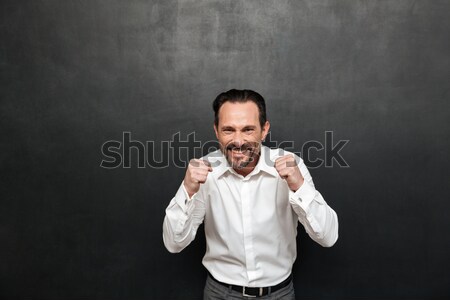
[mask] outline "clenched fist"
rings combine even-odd
[[[300,171],[293,155],[289,154],[276,159],[274,167],[282,178],[285,179],[290,189],[295,192],[300,188],[304,181],[304,179]]]
[[[205,160],[197,159],[191,159],[188,166],[184,180],[184,185],[186,190],[190,197],[196,193],[200,188],[200,184],[205,183],[208,175],[212,170],[212,168],[209,162]]]

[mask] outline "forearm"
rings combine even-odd
[[[333,209],[327,204],[320,193],[315,189],[313,185],[305,181],[299,190],[295,192],[290,192],[290,202],[300,222],[304,227],[309,236],[316,242],[325,247],[330,247],[334,245],[338,238],[338,220],[337,215]]]
[[[194,194],[192,198],[189,198],[182,184],[174,198],[171,201],[169,205],[166,209],[166,213],[163,225],[163,238],[164,244],[168,251],[173,253],[177,253],[181,251],[192,242],[195,238],[198,227],[203,222],[204,216],[204,203],[198,194]]]

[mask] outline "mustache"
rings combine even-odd
[[[237,150],[241,151],[252,150],[256,148],[258,143],[254,142],[255,143],[245,143],[239,146],[239,145],[231,143],[226,146],[226,150]]]

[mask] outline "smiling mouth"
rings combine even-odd
[[[242,148],[232,147],[227,149],[229,150],[227,151],[231,152],[232,156],[235,157],[250,157],[252,152],[252,148],[248,147]]]
[[[247,150],[237,149],[232,149],[229,151],[233,152],[231,153],[235,155],[239,155],[241,156],[250,152],[250,150],[246,149]]]
[[[250,159],[253,157],[256,152],[258,148],[258,143],[254,142],[245,142],[247,143],[239,144],[229,143],[225,148],[229,157],[230,158],[234,158],[240,160],[245,159],[246,157]]]

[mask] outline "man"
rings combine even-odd
[[[331,247],[338,239],[338,221],[336,213],[329,207],[319,192],[315,189],[312,178],[302,160],[292,153],[279,149],[270,149],[261,145],[269,131],[270,125],[266,118],[265,101],[261,95],[251,90],[231,90],[217,96],[213,104],[215,114],[214,129],[220,145],[220,150],[215,151],[200,159],[191,160],[180,188],[167,208],[163,226],[163,238],[166,248],[173,253],[180,252],[194,239],[199,225],[204,221],[207,246],[203,264],[209,272],[204,291],[204,299],[247,299],[251,297],[262,297],[266,299],[295,299],[291,273],[293,264],[296,258],[296,238],[298,221],[302,224],[310,237],[324,247]]]

